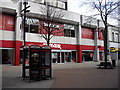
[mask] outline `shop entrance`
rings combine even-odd
[[[82,55],[82,61],[93,61],[93,54],[94,56],[93,52],[83,52]]]
[[[61,63],[72,62],[76,62],[76,51],[71,51],[67,52],[52,52],[52,62],[55,63]]]
[[[12,49],[2,49],[2,64],[14,64],[14,50]]]
[[[120,59],[120,51],[118,51],[118,59]]]

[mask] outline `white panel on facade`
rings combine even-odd
[[[109,33],[108,35],[109,37],[109,41],[112,41],[112,31],[109,27],[108,30]]]
[[[81,42],[81,44],[84,45],[90,45],[94,46],[94,40],[90,39],[83,39],[82,37]]]
[[[90,16],[83,16],[82,14],[82,24],[86,24],[93,25],[97,26],[97,19],[94,18]]]
[[[28,37],[27,37],[27,41],[30,41],[30,42],[43,42],[39,39],[42,38],[39,34],[33,34],[33,33],[30,33],[30,34],[28,33],[28,35],[27,35]],[[29,36],[28,36],[29,35]]]
[[[104,41],[102,40],[98,40],[98,46],[101,45],[99,46],[104,46]]]
[[[119,44],[117,43],[112,42],[109,44],[111,48],[112,47],[118,48],[119,46]]]
[[[14,42],[15,38],[15,32],[11,31],[5,31],[4,29],[3,33],[4,31],[3,40],[13,40]]]
[[[0,30],[0,40],[3,40],[3,30]]]
[[[63,10],[57,8],[55,9],[57,11],[57,10],[61,10],[61,12],[63,14],[64,17],[62,17],[63,19],[67,19],[67,20],[73,20],[73,21],[77,21],[78,22],[80,21],[80,15],[76,13],[71,12]],[[40,12],[43,11],[43,10],[40,9],[45,9],[45,6],[44,5],[38,4],[37,3],[29,2],[29,4],[31,7],[30,7],[30,12],[32,12],[32,13],[44,14]],[[44,11],[45,11],[45,10]]]
[[[71,44],[71,39],[72,38],[68,37],[63,38],[65,39],[65,44]]]
[[[103,21],[99,21],[99,27],[105,27]]]
[[[6,7],[12,9],[16,9],[18,5],[18,1],[17,3],[18,0],[12,0],[14,1],[10,0],[0,0],[1,6],[2,7]]]
[[[41,42],[46,43],[45,39],[44,38],[40,36],[39,41],[39,42],[43,43]]]
[[[53,36],[50,41],[52,43],[57,43],[57,37],[55,36]]]
[[[76,38],[71,38],[71,44],[77,44]]]
[[[39,14],[43,14],[41,12],[41,7],[44,5],[40,4],[31,2],[27,3],[29,4],[30,8],[29,7],[30,12]]]
[[[60,43],[64,44],[65,42],[65,37],[61,36],[59,37],[58,35],[56,38],[56,43]]]
[[[66,11],[64,16],[63,19],[72,20],[73,21],[80,22],[80,15],[76,13]]]

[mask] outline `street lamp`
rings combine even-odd
[[[29,3],[25,1],[23,2],[24,8],[21,12],[24,12],[23,17],[24,15],[23,22],[23,46],[27,45],[26,44],[25,39],[25,31],[26,19],[26,12],[30,12],[30,10],[26,10],[31,6],[27,6],[28,4]]]
[[[24,16],[22,23],[23,21],[23,48],[26,44],[26,40],[25,39],[26,35],[25,37],[25,31],[26,19],[26,12],[30,12],[30,10],[26,10],[31,6],[27,6],[28,4],[29,3],[25,1],[23,2],[24,8],[21,12],[24,12],[23,16]],[[23,65],[22,70],[23,68],[22,77],[23,77],[27,76],[25,74],[25,68],[24,70],[25,66],[25,58],[26,54],[24,50],[23,53],[23,62],[22,67]]]

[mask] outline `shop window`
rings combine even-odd
[[[69,37],[75,37],[75,26],[66,24],[64,24],[64,36]]]
[[[65,9],[65,3],[60,1],[58,1],[58,3],[57,7]]]
[[[14,64],[14,50],[12,49],[3,49],[2,52],[2,64]]]
[[[52,6],[57,6],[57,1],[55,0],[50,0],[48,4]]]
[[[26,21],[25,32],[36,33],[38,33],[39,25],[39,20],[38,19],[30,18],[26,18]]]
[[[120,43],[120,33],[118,36],[118,40]]]
[[[112,41],[114,41],[114,32],[112,32]]]
[[[44,0],[30,0],[35,3],[40,3],[44,4]]]
[[[71,30],[71,37],[75,37],[75,31],[73,30]]]
[[[38,33],[38,28],[40,28],[36,25],[30,25],[30,33]]]
[[[29,25],[25,25],[25,32],[29,32]]]
[[[118,42],[119,36],[117,32],[115,35],[115,42]]]
[[[64,36],[69,37],[70,37],[70,30],[66,29],[64,29]]]

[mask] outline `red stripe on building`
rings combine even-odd
[[[15,44],[16,42],[15,47],[15,61],[14,65],[17,66],[20,64],[20,47],[22,46],[22,42],[20,41],[16,41]]]
[[[95,46],[84,45],[80,45],[82,50],[95,50]]]
[[[0,42],[3,44],[0,44],[0,47],[7,48],[15,48],[15,41],[4,40],[0,40]]]

